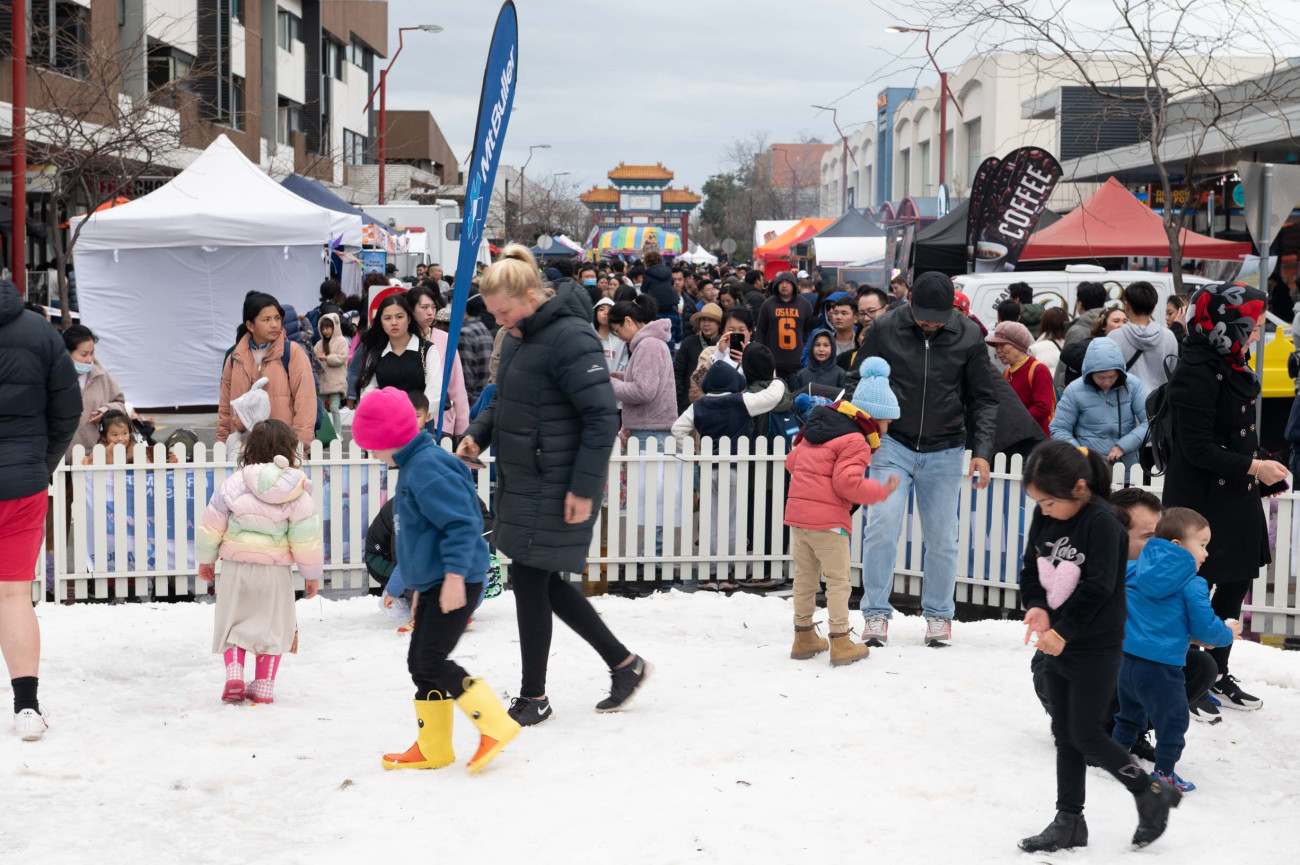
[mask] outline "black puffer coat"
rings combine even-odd
[[[64,455],[79,424],[82,411],[82,397],[71,358],[56,330],[42,317],[25,309],[12,281],[0,279],[0,500],[15,500],[46,491],[50,477]]]
[[[1198,572],[1212,583],[1254,580],[1260,567],[1271,561],[1267,528],[1261,497],[1265,492],[1249,474],[1253,460],[1270,458],[1260,447],[1256,427],[1256,405],[1261,385],[1252,374],[1235,370],[1198,334],[1191,334],[1183,343],[1182,356],[1169,383],[1169,403],[1173,412],[1173,447],[1163,489],[1163,505],[1191,508],[1207,518],[1212,531],[1208,558]]]
[[[555,296],[518,325],[523,339],[508,336],[503,344],[493,399],[469,427],[468,434],[483,447],[490,441],[496,459],[498,481],[494,544],[516,562],[550,571],[580,572],[585,566],[593,527],[604,492],[611,450],[619,428],[619,416],[602,348],[590,322],[590,306],[585,290],[562,285]],[[593,500],[591,519],[573,526],[564,521],[564,499],[567,493]]]

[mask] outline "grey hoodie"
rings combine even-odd
[[[1173,333],[1164,326],[1154,323],[1143,325],[1128,323],[1109,334],[1108,338],[1119,346],[1126,365],[1132,362],[1131,373],[1140,379],[1149,392],[1167,381],[1165,361],[1170,355],[1176,360],[1179,354],[1179,346]],[[1140,350],[1141,354],[1134,363],[1134,357]]]

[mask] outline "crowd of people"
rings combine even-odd
[[[1247,360],[1260,336],[1267,295],[1239,284],[1219,284],[1167,299],[1164,324],[1153,317],[1161,297],[1149,282],[1132,282],[1116,307],[1098,282],[1079,285],[1073,314],[1036,304],[1029,283],[1012,284],[992,332],[971,315],[969,301],[939,272],[882,286],[824,285],[807,273],[671,264],[653,250],[634,263],[538,262],[514,244],[474,284],[448,386],[443,389],[449,285],[435,270],[379,304],[372,323],[332,279],[321,285],[321,304],[302,316],[261,291],[248,292],[221,376],[218,439],[236,443],[239,467],[207,504],[196,548],[202,578],[218,582],[213,647],[227,668],[223,700],[272,702],[280,657],[297,645],[290,566],[296,566],[314,595],[323,564],[320,527],[300,452],[351,407],[354,441],[401,472],[387,518],[390,561],[376,563],[390,607],[399,584],[412,595],[409,666],[416,689],[417,741],[407,752],[384,755],[385,768],[429,768],[449,763],[452,704],[465,710],[483,737],[470,771],[484,767],[520,729],[553,717],[546,681],[553,613],[588,642],[610,669],[611,689],[599,712],[623,708],[650,675],[650,665],[623,645],[565,574],[583,570],[599,510],[610,494],[609,458],[618,436],[645,444],[769,437],[788,446],[786,526],[794,564],[793,659],[829,652],[832,665],[854,663],[888,642],[896,548],[911,495],[926,541],[921,609],[929,647],[952,644],[958,549],[957,511],[964,483],[987,487],[995,453],[1024,453],[1026,493],[1035,503],[1020,573],[1028,638],[1037,640],[1035,676],[1057,743],[1058,817],[1021,847],[1039,852],[1086,844],[1082,814],[1085,759],[1103,767],[1135,793],[1140,821],[1136,845],[1156,840],[1180,795],[1195,788],[1174,772],[1189,718],[1214,723],[1221,707],[1248,710],[1262,706],[1229,671],[1231,644],[1251,580],[1271,554],[1260,499],[1284,489],[1288,469],[1261,448],[1254,418],[1261,387]],[[36,696],[39,643],[27,593],[43,529],[48,477],[74,444],[120,443],[132,436],[130,404],[95,356],[94,332],[79,325],[60,334],[23,308],[12,286],[0,283],[0,333],[23,354],[0,382],[7,428],[0,485],[0,541],[22,550],[0,570],[0,635],[14,690],[16,727],[25,738],[39,738],[47,726]],[[449,658],[489,580],[484,511],[470,474],[489,447],[496,461],[490,545],[509,556],[522,662],[520,693],[508,709]],[[1135,466],[1149,440],[1148,395],[1162,388],[1172,417],[1164,500],[1109,501],[1112,465]],[[862,642],[850,639],[848,550],[852,508],[871,508],[863,537]],[[732,490],[728,549],[713,535],[699,541],[706,556],[735,556],[737,476],[748,464],[717,465],[693,482]],[[831,638],[818,637],[813,621],[820,582],[825,581]],[[1149,721],[1157,736],[1151,777],[1132,758],[1143,749]],[[459,460],[428,436],[440,418]],[[683,517],[660,499],[655,525]],[[256,673],[247,685],[242,670],[251,651]]]

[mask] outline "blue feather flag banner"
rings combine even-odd
[[[518,25],[514,3],[507,0],[500,10],[491,42],[485,70],[472,157],[469,164],[460,248],[456,267],[447,352],[443,366],[442,395],[447,394],[463,321],[503,143],[512,109],[518,70]],[[444,413],[437,411],[437,438],[441,437]]]

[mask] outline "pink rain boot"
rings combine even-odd
[[[274,683],[281,657],[280,655],[257,655],[255,665],[255,680],[248,685],[248,698],[257,704],[269,704],[274,702]]]
[[[244,676],[244,663],[247,652],[241,648],[231,648],[226,650],[223,656],[226,667],[226,680],[222,695],[222,701],[229,703],[241,703],[246,699]]]

